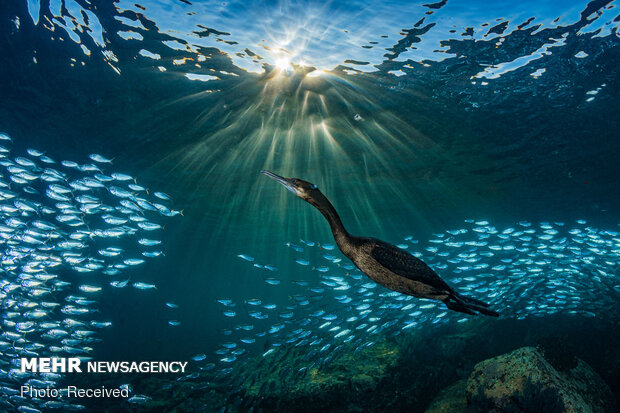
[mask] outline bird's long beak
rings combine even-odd
[[[297,194],[295,185],[291,183],[289,179],[283,177],[269,171],[263,170],[261,170],[261,173],[273,179],[281,184],[290,191],[294,193],[295,194]]]

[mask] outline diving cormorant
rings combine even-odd
[[[330,226],[337,245],[342,252],[346,256],[364,273],[375,282],[394,291],[420,298],[434,299],[443,301],[449,309],[460,312],[475,315],[479,313],[491,316],[498,317],[498,313],[488,308],[489,305],[481,301],[462,295],[457,292],[441,279],[438,274],[422,261],[405,251],[391,244],[372,238],[353,236],[346,231],[334,207],[315,185],[302,179],[292,178],[285,178],[263,169],[261,173],[277,181],[300,198],[311,204],[319,210],[327,220]]]

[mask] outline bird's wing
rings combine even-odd
[[[427,265],[422,261],[405,251],[392,245],[382,242],[377,242],[371,251],[371,256],[381,265],[385,267],[394,273],[412,280],[422,282],[441,290],[451,291],[452,289]]]

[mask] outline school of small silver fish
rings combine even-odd
[[[102,290],[131,286],[138,290],[154,289],[155,285],[139,279],[133,280],[122,274],[128,269],[162,254],[158,233],[161,227],[159,219],[181,214],[165,205],[171,200],[169,196],[160,192],[151,193],[130,176],[119,172],[108,173],[112,160],[98,154],[91,154],[85,164],[64,160],[55,160],[37,149],[27,149],[26,154],[15,156],[11,153],[12,138],[0,132],[0,304],[2,319],[0,338],[0,411],[16,411],[28,413],[51,409],[62,411],[84,410],[84,406],[61,399],[55,400],[21,397],[19,389],[24,384],[37,388],[53,387],[62,376],[57,373],[21,373],[19,357],[80,357],[87,360],[97,340],[97,330],[112,325],[107,321],[98,319],[98,297]],[[129,402],[139,403],[143,398],[135,398]]]
[[[97,318],[97,298],[103,289],[131,287],[141,291],[157,288],[148,280],[123,277],[124,270],[162,255],[158,218],[181,214],[165,205],[171,198],[162,192],[150,193],[127,174],[105,172],[112,160],[92,153],[88,164],[54,160],[37,150],[28,149],[26,156],[11,156],[11,138],[0,133],[0,235],[2,246],[0,300],[2,311],[2,331],[0,335],[0,408],[32,413],[48,409],[81,410],[85,407],[70,401],[21,398],[18,388],[25,383],[34,387],[52,387],[62,376],[55,373],[20,373],[19,357],[71,356],[87,358],[97,340],[97,330],[112,325]],[[215,352],[195,354],[193,371],[177,380],[199,379],[202,373],[232,382],[256,380],[257,372],[249,372],[242,367],[258,357],[269,370],[278,370],[283,383],[301,379],[313,368],[321,368],[343,354],[362,351],[383,338],[434,325],[467,322],[473,317],[449,311],[441,302],[414,298],[385,289],[366,277],[330,243],[302,240],[284,245],[298,269],[294,278],[274,265],[260,262],[250,254],[237,254],[271,289],[288,284],[298,292],[290,296],[288,287],[278,302],[252,296],[240,301],[224,297],[217,299],[229,327],[222,331],[221,346]],[[620,232],[595,228],[582,219],[575,222],[520,222],[508,228],[497,228],[487,221],[466,220],[462,228],[436,234],[424,243],[408,235],[397,245],[425,261],[456,289],[489,303],[502,317],[521,319],[559,313],[592,318],[611,309],[620,293],[618,271],[620,251]],[[140,404],[150,400],[150,396],[134,395],[128,402]],[[174,311],[179,305],[168,301],[165,305]],[[67,281],[70,272],[81,282]],[[180,320],[169,320],[170,326],[179,326]]]
[[[281,305],[254,296],[238,303],[229,298],[218,298],[223,317],[230,318],[233,327],[223,330],[222,346],[210,355],[198,354],[193,359],[201,369],[209,371],[234,383],[252,383],[265,371],[277,371],[285,389],[315,368],[320,369],[341,355],[361,351],[386,337],[394,337],[405,332],[441,324],[469,322],[473,317],[450,311],[439,301],[419,299],[387,290],[370,280],[339,252],[335,245],[303,240],[297,243],[287,243],[292,258],[299,267],[298,280],[292,280],[271,264],[261,264],[250,254],[238,254],[239,258],[258,270],[257,275],[274,288],[291,282],[299,292],[289,297],[286,305]],[[618,275],[620,251],[620,235],[619,231],[597,229],[581,219],[571,223],[557,222],[520,222],[508,228],[497,228],[487,221],[466,220],[462,228],[436,234],[425,243],[407,235],[398,246],[425,261],[457,290],[487,302],[505,318],[522,319],[560,313],[582,317],[595,317],[610,310],[618,299],[620,292],[620,279]],[[242,368],[248,361],[262,355],[263,372]]]

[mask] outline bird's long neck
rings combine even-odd
[[[353,237],[346,231],[338,214],[332,204],[326,198],[319,203],[310,202],[324,215],[329,224],[336,243],[341,251],[347,256],[352,246]]]

